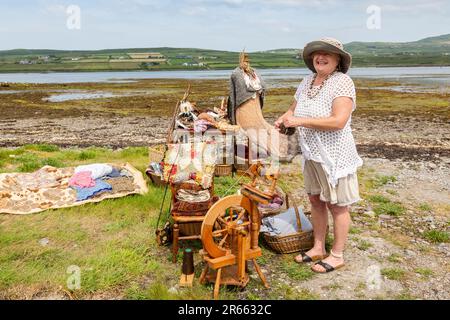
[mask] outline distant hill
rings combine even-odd
[[[22,72],[107,71],[146,70],[182,70],[229,69],[237,67],[239,52],[191,48],[179,48],[159,47],[157,48],[127,48],[96,50],[60,50],[38,49],[17,49],[0,51],[0,72]],[[410,42],[351,42],[344,45],[346,49],[353,55],[353,66],[357,67],[372,66],[450,66],[450,34],[446,34]],[[303,67],[304,63],[301,59],[300,48],[283,48],[250,53],[252,64],[255,68],[284,68]],[[138,53],[151,53],[161,53],[163,63],[159,61],[132,59]]]
[[[450,53],[450,34],[427,38],[412,42],[395,43],[391,42],[352,42],[345,45],[346,49],[353,54],[359,55],[388,54],[394,54],[399,53],[410,54],[408,53],[417,54],[419,53],[424,54],[433,54]]]
[[[391,54],[402,53],[427,53],[431,54],[446,53],[450,53],[450,34],[449,34],[425,38],[417,41],[409,42],[351,42],[343,45],[346,50],[355,55]],[[301,49],[289,48],[281,48],[283,49],[268,50],[262,52],[273,53],[296,53],[301,52]]]

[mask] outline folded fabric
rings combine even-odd
[[[92,172],[90,171],[80,171],[82,172],[75,173],[71,178],[69,181],[69,186],[84,188],[94,187],[95,185],[95,181],[92,177]]]
[[[96,180],[109,174],[113,172],[113,167],[109,165],[105,164],[92,164],[88,165],[78,166],[75,170],[75,174],[84,171],[91,171],[93,180]]]
[[[272,236],[283,236],[293,234],[298,232],[298,228],[296,220],[296,216],[294,208],[290,208],[290,209],[278,215],[269,217],[262,219],[262,223],[261,227],[260,232],[267,233]],[[298,209],[302,226],[302,231],[305,232],[311,231],[313,228],[311,223],[307,217],[305,216],[301,207],[298,207]]]
[[[83,201],[88,199],[100,193],[101,192],[107,191],[111,191],[113,187],[109,184],[100,179],[96,179],[98,180],[95,180],[95,186],[94,186],[90,188],[82,188],[74,186],[72,187],[77,193],[77,201]]]
[[[182,201],[194,203],[208,201],[210,198],[210,194],[208,190],[195,191],[191,190],[186,190],[182,189],[180,190],[179,190],[176,196],[177,199]]]
[[[132,178],[124,177],[117,177],[115,178],[105,179],[104,181],[112,186],[112,192],[115,193],[126,192],[130,192],[134,191],[137,187],[134,183]]]
[[[120,170],[114,167],[113,168],[112,172],[107,175],[108,178],[114,178],[121,177],[120,172]]]
[[[122,169],[120,172],[120,176],[124,177],[133,178],[132,172],[131,174],[128,170],[125,169]]]

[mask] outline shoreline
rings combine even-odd
[[[22,70],[0,71],[0,74],[18,74],[22,73],[27,74],[41,74],[64,73],[92,73],[103,72],[107,73],[122,72],[164,72],[195,71],[231,71],[233,70],[227,67],[225,68],[169,68],[147,69],[139,69],[135,68],[131,69],[110,69],[68,70],[30,70],[32,71]],[[432,67],[441,68],[450,67],[450,64],[408,64],[386,65],[382,65],[376,64],[372,65],[352,65],[352,68],[423,68],[428,68]],[[292,67],[288,66],[271,66],[269,67],[259,66],[255,69],[262,70],[268,70],[272,69],[277,70],[282,70],[307,69],[306,65]]]

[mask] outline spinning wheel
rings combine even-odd
[[[278,175],[276,174],[268,191],[259,190],[257,180],[262,166],[258,164],[252,166],[249,170],[254,174],[252,183],[248,185],[243,185],[241,189],[242,195],[234,195],[223,198],[211,207],[206,215],[201,228],[201,238],[203,245],[202,255],[207,264],[200,278],[200,283],[211,282],[215,283],[214,292],[214,299],[218,298],[219,289],[221,284],[245,287],[249,280],[246,261],[251,260],[265,287],[269,287],[266,280],[255,259],[263,254],[258,244],[260,224],[260,218],[258,208],[258,203],[267,203],[274,195],[274,190]]]

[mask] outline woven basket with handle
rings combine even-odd
[[[298,232],[289,235],[279,236],[273,236],[263,232],[264,239],[268,246],[276,252],[284,254],[302,251],[306,251],[312,248],[314,244],[314,237],[313,230],[306,232],[302,232],[302,226],[299,211],[294,199],[286,194],[286,205],[289,209],[289,197],[293,205],[296,216],[296,221],[298,229]],[[280,213],[279,211],[277,214],[273,214],[270,216],[275,216]]]

